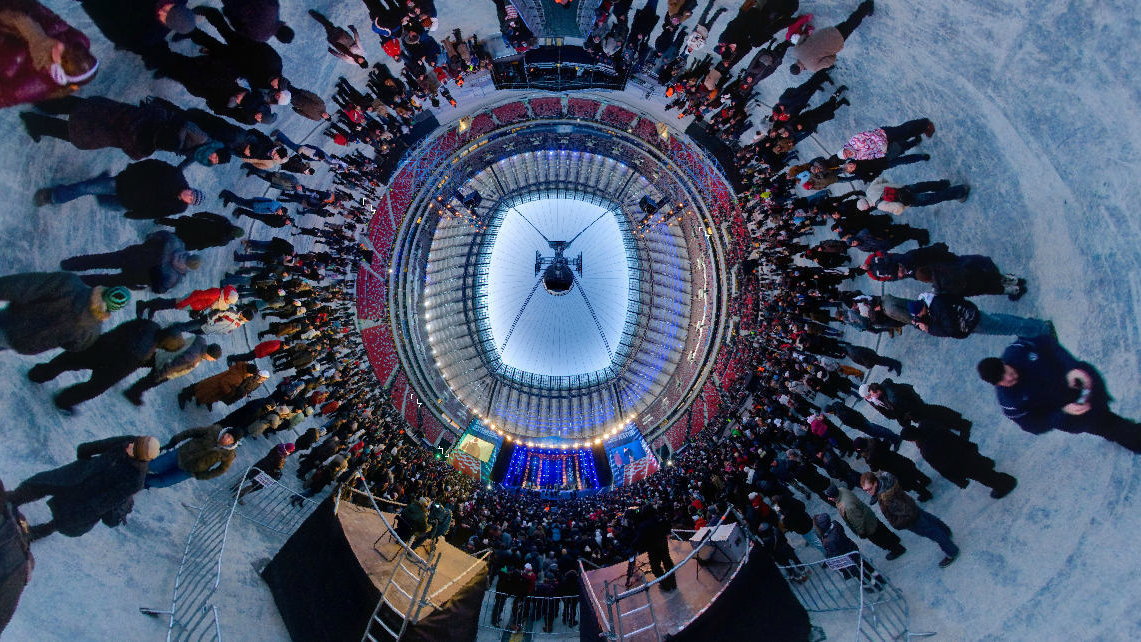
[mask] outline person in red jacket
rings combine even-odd
[[[283,342],[276,339],[261,342],[250,351],[245,353],[227,356],[227,362],[231,365],[240,361],[244,361],[248,362],[271,355],[276,352],[284,346]]]
[[[148,318],[152,318],[157,311],[176,309],[190,309],[192,316],[196,313],[211,311],[225,310],[237,303],[239,298],[236,288],[232,286],[196,290],[182,300],[171,298],[156,298],[145,301],[141,300],[136,303],[136,314],[140,319],[145,313]]]
[[[59,16],[33,0],[7,0],[0,9],[0,107],[39,102],[69,95],[93,78],[100,64],[89,51],[90,43],[85,35],[62,20]]]

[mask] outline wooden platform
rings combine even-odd
[[[393,571],[394,563],[401,549],[392,536],[384,535],[388,530],[381,519],[373,509],[363,507],[343,501],[338,508],[337,517],[348,541],[362,568],[379,591],[383,589]],[[435,551],[441,554],[436,573],[428,592],[430,604],[420,613],[422,618],[439,609],[455,594],[464,583],[464,578],[469,577],[486,564],[439,538]],[[425,542],[415,552],[423,559],[430,559],[429,547],[431,543]],[[398,592],[392,600],[399,609],[408,604]],[[394,524],[395,514],[385,513],[385,517],[390,524]]]
[[[707,556],[703,550],[700,557],[709,557],[705,562],[695,558],[676,571],[677,590],[664,592],[659,585],[652,586],[648,591],[625,599],[613,608],[628,612],[645,604],[648,596],[653,607],[622,619],[622,629],[625,634],[651,624],[650,614],[652,610],[661,636],[675,635],[683,630],[701,614],[719,596],[743,565],[748,556],[738,554],[737,559],[727,559],[723,556]],[[620,592],[626,591],[627,562],[587,572],[584,581],[592,598],[590,607],[594,609],[603,628],[614,630],[606,605],[606,588],[616,585]],[[689,542],[670,540],[670,557],[677,564],[694,550]],[[644,553],[637,557],[638,568],[649,571],[648,558]],[[649,632],[630,639],[657,639]],[[635,575],[631,588],[641,585],[639,576]],[[651,573],[643,575],[648,582],[654,580]]]

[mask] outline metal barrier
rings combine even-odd
[[[618,582],[607,581],[604,586],[608,632],[604,632],[607,638],[613,640],[637,639],[643,636],[652,636],[652,639],[660,641],[669,638],[669,633],[660,630],[649,588],[676,574],[710,544],[714,529],[710,528],[687,556],[661,576],[646,583],[644,573],[639,573],[642,585],[619,592]],[[722,524],[732,511],[731,506],[720,518],[710,523],[710,527]],[[632,600],[644,600],[644,603],[623,611],[623,601],[628,603]],[[632,575],[628,569],[626,586]],[[749,556],[747,552],[739,563]],[[697,613],[704,612],[705,606]],[[630,566],[635,566],[633,559]]]
[[[519,596],[504,592],[488,590],[485,595],[478,626],[482,629],[509,632],[522,632],[533,638],[550,640],[579,638],[578,612],[579,598],[578,594],[567,596]]]
[[[809,613],[855,611],[857,620],[854,640],[881,642],[933,636],[933,632],[916,633],[910,631],[908,603],[902,592],[858,552],[797,565],[779,566],[793,593]],[[760,539],[745,526],[746,535],[755,543],[760,543]],[[746,523],[742,515],[731,508],[738,522],[744,527]]]
[[[188,537],[181,561],[177,571],[169,611],[140,607],[140,612],[148,615],[169,617],[167,640],[222,640],[217,608],[212,602],[222,576],[224,550],[231,523],[235,514],[280,535],[289,535],[304,521],[316,506],[316,502],[293,491],[257,468],[250,467],[230,485],[221,488],[209,496],[204,505],[198,508],[198,515]]]

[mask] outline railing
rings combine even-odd
[[[933,636],[933,632],[917,633],[910,631],[909,608],[904,594],[858,552],[796,565],[779,566],[792,592],[809,613],[856,611],[856,623],[853,639],[857,642],[865,641],[883,642]],[[747,528],[743,517],[735,508],[730,508],[750,539],[758,544],[761,540]]]
[[[487,591],[479,619],[479,628],[498,631],[523,632],[536,639],[554,640],[558,639],[579,640],[578,612],[579,594],[563,596],[523,596],[497,591]]]
[[[217,607],[212,602],[221,580],[223,568],[223,555],[230,525],[235,514],[280,535],[291,534],[317,506],[316,502],[293,491],[257,468],[250,467],[231,484],[211,494],[203,506],[198,509],[198,515],[188,537],[176,576],[169,610],[140,607],[140,612],[148,615],[169,617],[167,640],[222,640]]]

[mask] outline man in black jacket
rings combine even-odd
[[[669,553],[668,538],[670,531],[670,524],[659,517],[658,512],[653,505],[647,505],[638,512],[638,520],[632,545],[637,552],[647,552],[652,572],[657,578],[661,578],[675,566]],[[674,591],[677,587],[676,576],[672,574],[659,582],[663,591]]]
[[[116,269],[121,271],[117,274],[92,274],[82,276],[83,281],[90,285],[123,286],[135,289],[149,288],[157,294],[165,293],[176,287],[187,273],[201,266],[201,258],[196,254],[189,253],[180,239],[172,232],[161,230],[149,234],[144,241],[113,252],[72,257],[61,261],[60,268],[73,271]]]
[[[199,190],[190,188],[180,168],[153,158],[132,163],[113,177],[106,172],[88,180],[36,190],[34,201],[37,206],[66,203],[86,195],[94,195],[102,207],[114,210],[126,210],[125,217],[137,219],[159,218],[182,213],[190,205],[199,205],[205,197]]]
[[[52,513],[52,520],[29,528],[29,540],[35,540],[57,531],[69,537],[77,537],[89,532],[100,519],[111,528],[122,524],[133,505],[132,496],[142,489],[149,462],[159,453],[159,442],[155,437],[126,435],[82,444],[77,449],[77,460],[61,467],[39,473],[26,480],[6,496],[8,502],[17,506],[51,495],[48,505]]]
[[[223,247],[245,235],[245,229],[231,223],[227,218],[216,213],[201,211],[188,216],[172,217],[165,217],[157,219],[157,223],[174,227],[174,233],[184,244],[187,251],[196,251],[212,247]]]
[[[1017,479],[1006,473],[996,471],[994,460],[980,454],[977,445],[951,432],[935,422],[929,421],[920,421],[917,426],[905,427],[901,432],[903,439],[915,442],[925,460],[944,477],[961,488],[966,488],[971,479],[991,488],[991,497],[997,499],[1006,496],[1017,484]]]
[[[35,365],[28,373],[28,377],[32,382],[41,383],[54,379],[65,371],[76,370],[92,370],[89,380],[65,388],[55,395],[55,406],[68,413],[78,404],[98,396],[142,366],[153,356],[160,345],[166,350],[174,351],[183,346],[183,340],[177,332],[165,330],[154,321],[135,319],[126,322],[102,335],[87,349],[74,352],[63,352],[48,362]]]

